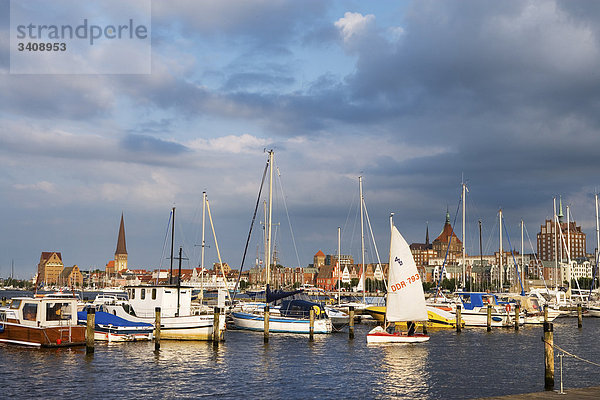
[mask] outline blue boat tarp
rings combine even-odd
[[[152,324],[143,322],[138,322],[130,321],[109,313],[100,311],[96,311],[95,316],[95,323],[102,325],[108,325],[128,327],[152,327]],[[78,319],[79,323],[87,322],[87,311],[78,311]]]

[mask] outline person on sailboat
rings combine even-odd
[[[407,323],[408,333],[407,331],[407,336],[414,336],[414,335],[416,328],[416,323],[413,321],[408,321]]]

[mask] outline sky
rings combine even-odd
[[[596,249],[594,195],[600,186],[598,152],[600,145],[600,3],[585,1],[357,1],[286,0],[152,1],[151,74],[23,75],[10,73],[9,1],[0,0],[0,277],[10,276],[13,259],[15,276],[24,280],[33,277],[42,251],[61,251],[65,266],[78,265],[81,269],[102,268],[114,257],[120,217],[124,216],[130,268],[151,268],[168,265],[168,226],[170,209],[176,206],[175,247],[183,246],[186,268],[200,265],[202,192],[206,190],[222,260],[237,269],[240,265],[267,156],[265,149],[273,149],[278,173],[274,188],[275,243],[281,264],[306,267],[319,249],[329,255],[337,252],[337,228],[341,226],[341,252],[360,260],[360,223],[358,211],[358,177],[362,175],[364,199],[380,257],[385,262],[389,245],[389,214],[408,242],[424,242],[426,225],[432,240],[441,232],[447,209],[455,221],[463,180],[467,185],[465,240],[468,254],[479,254],[477,220],[482,220],[484,254],[498,250],[498,211],[501,207],[512,246],[519,249],[521,218],[534,245],[541,224],[553,214],[553,197],[558,199],[587,234],[587,251]],[[252,265],[262,242],[261,205],[244,268]],[[217,261],[216,247],[208,221],[206,265]],[[374,261],[375,253],[366,227],[367,261]],[[460,210],[454,230],[461,236]],[[526,235],[525,252],[532,252]]]

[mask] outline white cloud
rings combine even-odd
[[[344,42],[350,42],[354,38],[358,36],[363,35],[368,32],[371,27],[375,22],[375,15],[369,14],[364,16],[359,13],[346,12],[343,17],[337,20],[334,24],[341,32]]]

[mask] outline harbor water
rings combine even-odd
[[[303,335],[272,334],[268,344],[264,344],[262,333],[229,330],[218,347],[206,342],[184,342],[162,341],[160,352],[155,352],[153,343],[144,342],[111,344],[96,342],[94,355],[85,355],[85,348],[63,349],[36,349],[0,344],[2,398],[84,398],[89,399],[122,398],[167,399],[214,397],[235,399],[244,398],[291,399],[388,398],[451,399],[473,398],[540,391],[544,389],[542,326],[523,326],[518,332],[511,329],[495,329],[489,333],[483,328],[464,329],[460,334],[453,331],[432,331],[429,343],[413,345],[387,345],[367,346],[365,336],[372,325],[362,323],[356,326],[356,338],[349,341],[347,331],[328,335],[317,335],[312,343]],[[576,318],[555,319],[555,344],[576,355],[595,362],[600,361],[600,345],[598,341],[600,319],[586,318],[582,329],[578,329]],[[566,356],[563,363],[564,389],[600,385],[600,368]],[[557,356],[555,389],[560,389],[560,370]]]

